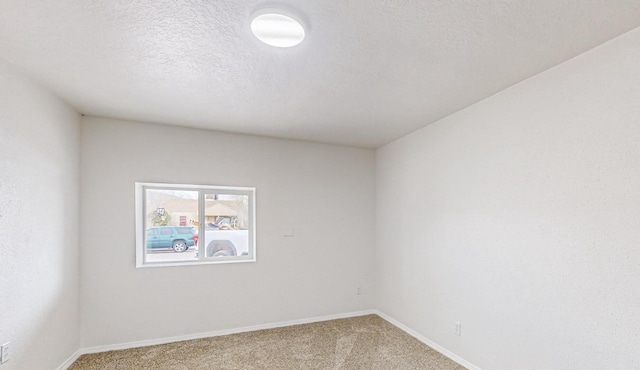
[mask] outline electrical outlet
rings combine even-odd
[[[282,235],[285,237],[293,237],[294,235],[294,228],[291,226],[284,226],[282,230]]]
[[[361,286],[357,286],[356,291],[356,295],[361,295],[362,293],[362,291]]]
[[[454,334],[457,336],[461,336],[461,323],[457,321],[455,322],[454,323],[455,327],[454,330]]]
[[[0,364],[3,364],[9,360],[9,342],[7,342],[0,347]]]

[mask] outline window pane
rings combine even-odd
[[[249,195],[242,195],[218,193],[205,193],[205,226],[204,253],[206,258],[221,259],[231,259],[248,258],[242,256],[251,256],[252,252],[252,248],[250,248],[249,231]]]
[[[173,189],[146,189],[145,198],[146,212],[145,227],[146,231],[145,238],[145,260],[150,263],[161,262],[194,261],[198,260],[194,240],[197,228],[198,216],[198,192]]]
[[[136,183],[136,267],[182,266],[186,264],[211,264],[233,262],[255,262],[255,188],[243,187],[150,183]]]

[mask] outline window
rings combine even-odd
[[[245,262],[255,262],[255,188],[151,183],[136,183],[136,266],[140,267]]]

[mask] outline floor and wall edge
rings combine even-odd
[[[82,349],[79,349],[69,357],[66,361],[56,368],[56,370],[65,370],[69,368],[83,353]]]
[[[470,370],[482,370],[482,369],[429,339],[390,316],[385,313],[374,309],[361,311],[294,320],[230,329],[171,337],[109,345],[89,347],[80,349],[73,354],[55,370],[67,370],[82,354],[87,354],[127,349],[164,344],[183,341],[241,333],[297,325],[313,323],[346,318],[362,316],[374,314],[379,316],[406,333],[432,348],[438,352]]]
[[[73,364],[81,355],[86,354],[96,353],[119,350],[172,343],[176,342],[242,333],[261,330],[313,323],[369,315],[378,313],[374,310],[365,310],[361,311],[330,315],[265,324],[251,326],[238,328],[191,334],[179,336],[162,338],[108,345],[82,348],[77,351],[55,370],[65,370]]]
[[[445,348],[407,326],[390,316],[378,310],[373,310],[373,313],[381,317],[406,333],[417,339],[428,346],[445,356],[470,370],[482,370],[482,369]]]

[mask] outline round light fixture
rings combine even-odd
[[[305,37],[305,30],[301,23],[289,16],[275,12],[271,11],[267,12],[261,12],[252,19],[251,26],[252,33],[261,41],[267,45],[284,48],[291,47],[297,45],[303,41]]]

